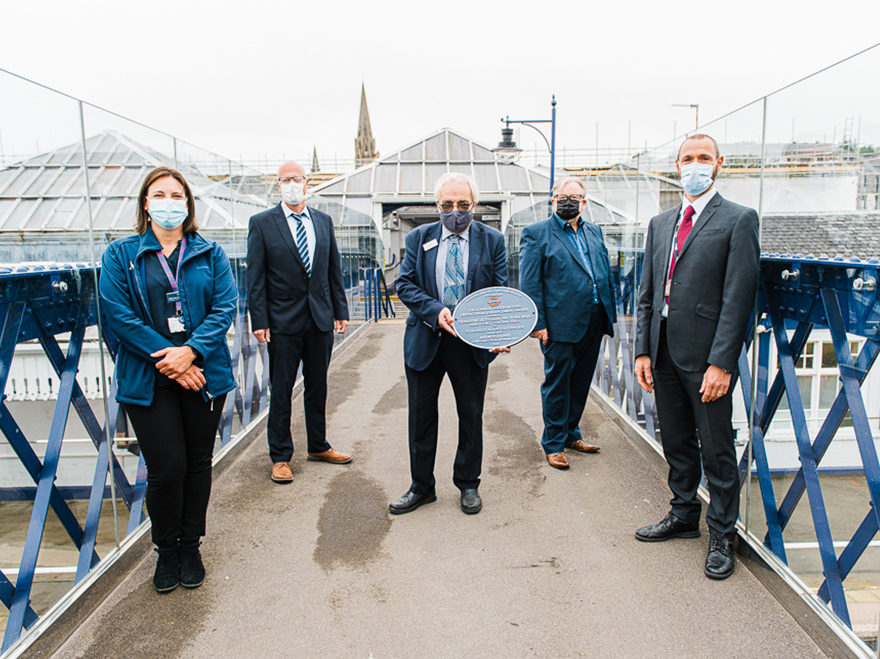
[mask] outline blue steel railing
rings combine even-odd
[[[107,437],[115,437],[117,425],[125,423],[123,410],[115,400],[115,380],[111,380],[106,403],[106,426],[99,421],[75,378],[84,344],[86,328],[97,325],[95,270],[88,264],[24,268],[0,273],[0,315],[4,319],[0,336],[0,389],[5,389],[17,343],[37,339],[60,380],[43,460],[38,457],[4,400],[0,401],[0,429],[35,484],[31,517],[15,584],[0,571],[0,600],[10,609],[1,649],[6,649],[38,619],[29,601],[45,526],[50,509],[55,513],[79,553],[74,582],[79,583],[100,560],[95,547],[102,506],[106,496],[106,477],[111,464],[115,491],[129,510],[127,533],[133,532],[145,519],[146,468],[141,454],[134,482],[130,481],[108,445]],[[222,444],[230,443],[235,416],[243,428],[266,406],[268,391],[267,349],[252,340],[247,328],[244,277],[245,269],[233,259],[240,281],[240,300],[234,323],[232,362],[234,373],[243,365],[243,380],[226,402],[219,429]],[[81,526],[55,483],[67,420],[71,409],[76,412],[97,451],[85,523]],[[103,330],[103,345],[114,358],[119,342],[105,326]],[[56,336],[69,332],[67,354],[63,353]],[[257,359],[263,362],[263,377],[256,378]]]
[[[739,359],[739,389],[748,415],[753,402],[751,454],[745,450],[739,465],[742,483],[748,477],[753,459],[766,523],[763,543],[784,565],[788,565],[783,536],[795,510],[806,492],[825,578],[817,594],[847,626],[851,626],[843,584],[880,528],[880,465],[860,386],[871,370],[880,351],[880,324],[879,259],[828,259],[783,255],[764,255],[761,261],[761,275],[756,309],[758,315],[757,332],[749,334]],[[634,381],[633,370],[636,297],[642,254],[633,253],[624,259],[626,267],[616,268],[619,316],[614,339],[605,339],[595,377],[600,388],[630,419],[643,424],[649,436],[659,441],[660,429],[652,396],[643,392]],[[818,467],[849,412],[869,495],[869,504],[863,521],[839,555],[835,548]],[[811,437],[795,369],[813,329],[829,330],[833,343],[841,386],[816,435]],[[775,497],[765,441],[784,395],[787,399],[800,465],[783,497]],[[866,339],[856,359],[851,358],[849,334]],[[771,380],[771,341],[775,344],[780,366]],[[757,336],[757,355],[748,356],[753,336]],[[757,364],[754,395],[751,363]]]
[[[146,467],[141,454],[133,481],[129,479],[107,443],[126,422],[124,408],[115,401],[115,379],[109,378],[105,412],[109,423],[101,424],[76,379],[88,327],[97,326],[96,271],[90,264],[21,267],[0,271],[0,391],[5,390],[18,343],[38,340],[59,380],[48,437],[27,438],[4,400],[0,400],[0,429],[36,487],[0,491],[0,499],[33,499],[33,507],[15,583],[0,570],[0,601],[10,610],[0,652],[7,649],[39,619],[30,602],[40,548],[50,510],[56,515],[79,554],[73,583],[78,583],[101,561],[95,549],[102,506],[111,489],[128,508],[126,535],[133,533],[145,519]],[[246,312],[246,259],[231,258],[239,289],[238,309],[233,322],[232,366],[238,385],[226,401],[218,432],[222,446],[233,440],[234,423],[245,429],[267,406],[269,384],[267,345],[257,343],[250,333]],[[97,452],[91,485],[59,488],[55,484],[67,421],[71,409],[76,412]],[[353,314],[358,313],[357,293],[364,284],[360,278],[361,271],[369,273],[368,284],[380,291],[380,278],[376,276],[375,258],[359,253],[343,253],[342,258],[344,280]],[[85,522],[81,526],[68,504],[69,499],[84,496],[89,500]],[[102,342],[109,355],[114,359],[119,341],[103,326]],[[33,449],[31,439],[47,440],[42,461]],[[69,333],[66,355],[62,350],[56,336]],[[106,484],[111,463],[114,481],[109,489]]]
[[[396,313],[392,304],[388,287],[384,275],[384,271],[382,267],[364,268],[360,276],[363,283],[364,311],[364,322],[372,320],[379,321],[383,315],[388,318],[396,317]]]

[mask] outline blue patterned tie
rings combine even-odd
[[[463,255],[460,236],[455,235],[450,237],[451,242],[446,257],[443,297],[442,301],[444,305],[450,308],[454,307],[464,296],[464,278]]]
[[[296,221],[295,239],[296,245],[308,275],[311,276],[312,270],[305,227],[302,219],[305,215],[293,213],[293,216]]]

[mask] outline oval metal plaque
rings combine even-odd
[[[519,290],[508,287],[491,287],[476,291],[467,296],[456,305],[453,315],[455,331],[462,340],[475,347],[487,349],[510,346],[523,340],[529,336],[537,322],[537,308],[529,296]]]

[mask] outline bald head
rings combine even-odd
[[[280,166],[277,175],[279,179],[288,177],[301,176],[305,176],[305,171],[303,167],[294,161],[287,161]]]

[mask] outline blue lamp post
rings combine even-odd
[[[556,102],[554,93],[551,102],[551,118],[534,120],[510,120],[508,116],[500,120],[506,125],[502,129],[502,140],[495,149],[495,153],[502,153],[515,154],[521,151],[513,140],[513,130],[509,125],[514,124],[520,124],[528,126],[537,131],[544,141],[550,153],[550,197],[552,198],[555,174],[555,139],[556,117]],[[549,142],[542,131],[535,124],[546,123],[551,124],[551,138]]]

